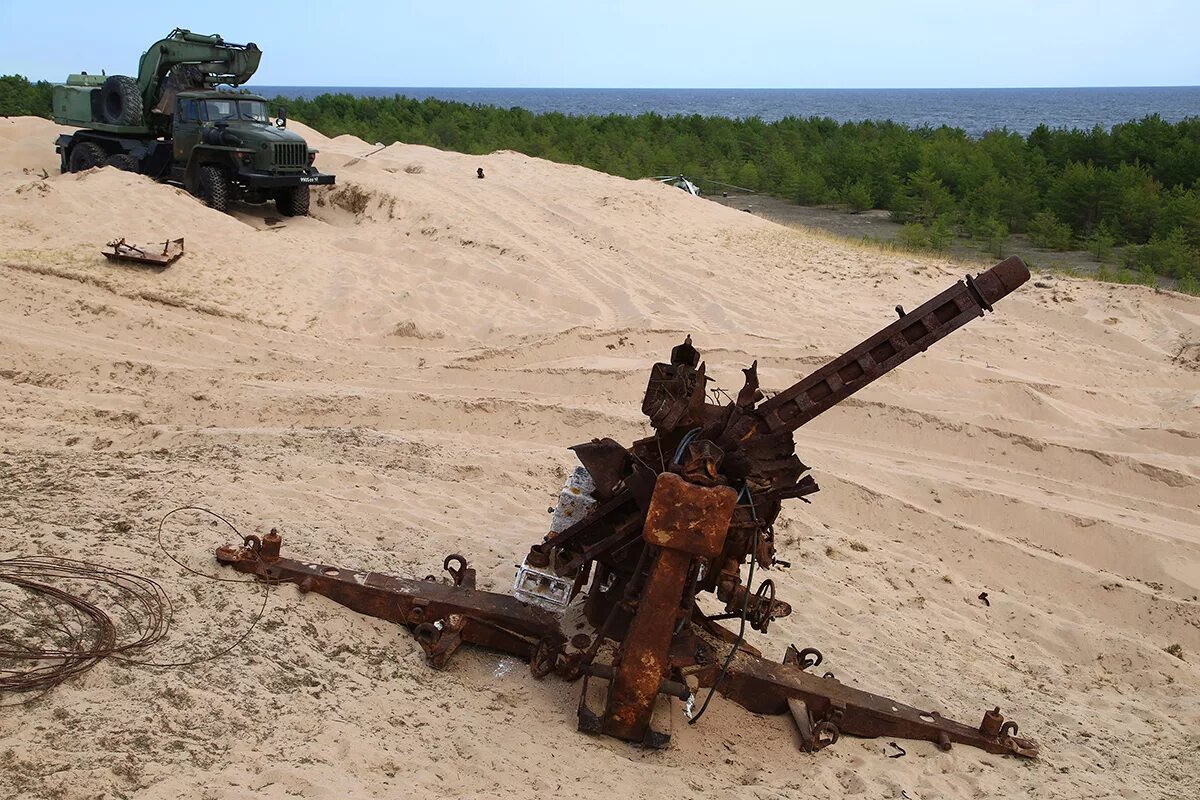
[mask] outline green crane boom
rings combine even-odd
[[[120,133],[153,132],[158,135],[168,135],[176,97],[181,91],[211,89],[219,84],[242,85],[254,75],[261,61],[262,51],[253,43],[243,45],[225,42],[220,35],[203,35],[177,28],[165,37],[151,45],[141,57],[137,77],[72,74],[64,85],[55,87],[54,116],[56,122]]]
[[[243,45],[224,42],[221,36],[196,34],[184,29],[176,28],[166,37],[150,46],[140,59],[137,82],[145,108],[159,114],[170,114],[176,92],[190,88],[210,88],[220,84],[243,85],[254,75],[261,61],[262,51],[253,43]],[[178,85],[182,82],[166,80],[169,72],[177,66],[194,67],[189,85]]]

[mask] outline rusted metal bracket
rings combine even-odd
[[[144,248],[128,243],[123,237],[106,243],[113,251],[102,251],[103,255],[111,261],[118,262],[127,261],[163,267],[168,266],[178,260],[184,253],[184,238],[164,241],[160,251],[157,246],[153,248]]]
[[[690,607],[682,604],[688,580],[697,559],[711,559],[720,553],[738,494],[727,486],[705,487],[693,484],[676,475],[665,472],[657,478],[642,538],[657,550],[632,621],[614,660],[614,669],[602,715],[584,704],[588,694],[585,686],[580,707],[581,728],[589,731],[596,727],[595,717],[599,716],[599,731],[625,740],[665,746],[670,734],[649,731],[655,704],[669,670],[669,650],[678,624],[690,617]]]

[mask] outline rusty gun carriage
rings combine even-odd
[[[1033,757],[1039,749],[996,709],[987,711],[977,727],[842,684],[832,675],[809,672],[823,660],[817,649],[789,647],[781,662],[770,662],[745,640],[745,626],[763,632],[792,609],[769,578],[754,586],[754,572],[786,563],[777,558],[773,525],[787,499],[806,498],[820,488],[795,452],[795,430],[983,313],[1030,278],[1024,262],[1014,257],[956,283],[909,313],[897,306],[898,319],[795,384],[767,398],[759,385],[756,362],[744,370],[745,385],[727,404],[709,403],[704,362],[689,338],[672,350],[669,362],[653,365],[642,407],[655,433],[628,446],[604,437],[573,447],[580,463],[560,498],[549,534],[530,548],[509,595],[475,589],[475,572],[459,554],[446,557],[447,581],[405,579],[282,558],[280,535],[273,533],[217,550],[218,561],[267,580],[293,582],[358,611],[409,626],[434,667],[441,669],[464,642],[510,653],[529,662],[534,675],[582,679],[578,728],[651,746],[666,746],[674,718],[673,699],[686,703],[684,714],[694,723],[717,691],[755,713],[792,715],[803,750],[816,751],[835,742],[841,734],[926,739],[947,750],[956,742],[996,753]],[[713,594],[725,611],[705,614],[697,597]],[[591,633],[564,634],[566,618]],[[719,624],[727,618],[738,621],[737,633]]]

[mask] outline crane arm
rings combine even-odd
[[[248,81],[256,71],[263,52],[253,43],[244,45],[225,42],[219,35],[201,35],[182,29],[176,29],[166,37],[153,44],[142,56],[139,64],[138,81],[146,107],[151,109],[158,103],[163,80],[171,68],[177,65],[196,65],[206,86],[214,86],[219,83],[239,85]]]

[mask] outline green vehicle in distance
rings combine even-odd
[[[274,200],[281,215],[300,216],[308,214],[310,186],[334,184],[335,176],[319,172],[313,164],[317,152],[297,133],[287,130],[283,110],[273,122],[266,98],[235,88],[248,80],[257,69],[262,53],[255,44],[227,44],[219,35],[205,36],[178,29],[152,46],[141,58],[138,77],[75,74],[53,89],[53,118],[56,123],[81,127],[77,132],[60,136],[56,142],[63,172],[78,172],[104,164],[180,185],[215,209],[225,212],[234,201],[261,203]]]

